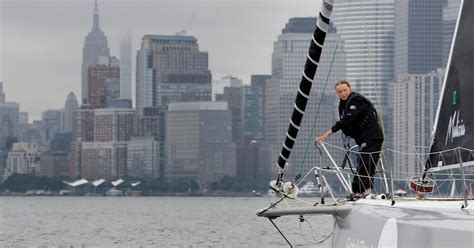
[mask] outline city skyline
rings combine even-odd
[[[306,17],[316,15],[321,1],[300,0],[296,1],[283,0],[279,1],[262,0],[256,1],[216,1],[212,0],[146,1],[99,1],[101,27],[108,39],[111,56],[120,57],[120,38],[127,32],[132,32],[132,60],[135,68],[136,54],[143,36],[147,34],[173,35],[178,32],[186,29],[186,35],[195,36],[199,41],[201,49],[209,52],[209,66],[214,80],[230,74],[242,79],[248,85],[251,74],[270,74],[271,56],[274,41],[289,18],[296,16]],[[0,79],[4,84],[7,100],[20,103],[20,110],[29,113],[30,121],[39,119],[44,110],[62,108],[69,92],[81,96],[81,55],[84,39],[92,25],[94,0],[86,1],[71,0],[66,2],[53,0],[37,1],[28,0],[22,1],[0,0],[1,20],[0,25],[1,48]],[[26,89],[36,94],[24,94]]]

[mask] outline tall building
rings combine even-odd
[[[55,134],[64,132],[64,110],[48,110],[42,113],[42,118],[41,120],[43,124],[42,136],[42,140],[47,143],[49,143],[53,138]]]
[[[119,82],[120,72],[119,61],[114,57],[101,57],[99,62],[95,65],[90,65],[88,71],[88,105],[93,108],[105,108],[107,100],[119,99],[120,95],[120,80]]]
[[[229,87],[236,88],[240,88],[244,85],[241,79],[234,77],[231,75],[227,75],[220,79],[212,81],[212,96],[213,100],[215,100],[219,101],[216,97],[217,94],[223,94],[224,92],[224,88]]]
[[[276,174],[276,161],[281,150],[293,108],[298,86],[300,82],[310,42],[316,23],[316,18],[291,18],[274,43],[274,47],[272,55],[272,78],[266,81],[265,88],[265,115],[264,142],[261,143],[259,177],[267,179],[273,178]],[[344,43],[340,43],[337,51],[335,52],[337,42],[339,37],[335,28],[330,26],[326,39],[310,97],[306,109],[298,135],[297,140],[294,146],[285,175],[291,178],[300,173],[305,172],[310,168],[320,163],[319,153],[315,149],[313,144],[314,136],[321,134],[331,127],[335,122],[337,109],[335,105],[336,97],[332,89],[334,82],[346,77],[345,68]],[[332,138],[327,142],[341,146],[340,139]],[[327,77],[329,86],[329,92],[322,93]],[[325,156],[324,165],[329,163]],[[331,73],[328,77],[331,68]]]
[[[390,167],[396,172],[394,176],[397,178],[405,179],[411,176],[420,174],[424,169],[424,162],[419,161],[426,161],[426,153],[429,152],[431,144],[431,135],[437,110],[444,74],[444,70],[440,70],[425,74],[408,74],[403,77],[399,77],[393,86],[392,95],[394,104],[393,119],[394,120],[392,132],[396,139],[394,139],[393,148],[401,153],[394,154],[393,166]]]
[[[145,35],[142,40],[141,49],[137,55],[137,83],[136,88],[137,110],[140,111],[144,107],[148,107],[167,106],[168,103],[186,101],[206,101],[211,100],[211,94],[212,88],[211,84],[212,78],[211,74],[208,68],[208,53],[200,51],[196,38],[192,36]]]
[[[39,153],[37,145],[32,143],[14,143],[12,149],[8,154],[7,163],[5,174],[4,172],[6,178],[14,173],[23,174],[27,174],[32,173],[32,166],[37,160]]]
[[[110,51],[107,43],[107,39],[104,33],[100,28],[99,17],[99,11],[97,3],[97,0],[95,0],[95,5],[93,13],[93,23],[92,30],[88,34],[85,39],[83,50],[82,71],[82,94],[81,103],[87,103],[87,99],[89,90],[88,89],[89,85],[88,80],[88,70],[90,65],[94,65],[98,64],[100,56],[110,57]]]
[[[244,138],[248,141],[256,139],[263,139],[264,135],[265,119],[264,111],[265,109],[265,99],[266,95],[265,88],[266,82],[271,79],[271,75],[251,75],[251,83],[250,87],[244,87]]]
[[[334,10],[332,19],[344,43],[344,50],[346,54],[346,79],[351,83],[355,90],[370,99],[379,110],[386,107],[388,98],[386,89],[393,79],[394,33],[394,0],[341,0],[335,2]],[[397,15],[397,20],[404,18]],[[400,1],[403,2],[414,2],[412,1]]]
[[[5,103],[6,99],[5,98],[5,93],[3,91],[3,82],[0,82],[0,103]]]
[[[127,176],[127,143],[131,137],[133,129],[133,121],[134,111],[131,109],[81,109],[74,112],[75,115],[73,125],[73,140],[69,154],[69,172],[71,177],[83,177],[87,179],[96,179],[100,178],[111,179]]]
[[[243,90],[242,86],[238,87],[224,87],[223,92],[224,93],[216,94],[216,101],[222,101],[227,102],[228,106],[232,113],[232,138],[234,142],[239,142],[242,140],[243,136]]]
[[[397,14],[395,21],[395,46],[394,61],[395,75],[414,74],[425,74],[444,66],[442,56],[443,10],[446,0],[424,0],[394,1],[390,1],[395,3],[395,11]],[[366,1],[363,6],[370,5]]]
[[[70,92],[65,103],[64,110],[64,132],[70,133],[72,132],[73,112],[79,108],[79,106],[76,95],[72,92]]]
[[[150,107],[157,107],[158,105],[156,101],[157,97],[156,82],[156,71],[153,65],[153,52],[142,48],[142,49],[137,52],[136,73],[136,108],[139,113],[143,112],[143,108]]]
[[[0,103],[0,138],[13,137],[18,137],[19,131],[19,104],[14,102],[8,102],[4,103]]]
[[[132,137],[128,144],[127,157],[127,171],[129,176],[148,179],[157,178],[163,177],[160,175],[159,152],[159,142],[153,137],[149,136],[147,137]]]
[[[187,179],[191,179],[197,181],[202,189],[208,189],[212,182],[220,181],[224,176],[228,176],[232,177],[236,175],[236,145],[232,140],[231,125],[231,112],[227,107],[227,103],[223,102],[190,102],[186,103],[173,103],[169,105],[166,121],[166,154],[167,160],[165,169],[166,177],[172,179],[180,178]]]
[[[127,32],[122,38],[120,45],[120,99],[131,99],[132,94],[131,90],[132,84],[132,42],[131,33]]]
[[[445,7],[443,8],[442,33],[442,60],[441,67],[446,67],[450,51],[455,28],[458,16],[461,1],[457,0],[447,0]]]

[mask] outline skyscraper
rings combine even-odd
[[[260,169],[259,173],[261,178],[269,178],[275,175],[275,165],[283,143],[292,112],[298,84],[300,83],[306,57],[316,22],[316,18],[291,18],[274,43],[272,58],[272,74],[271,79],[266,81],[265,88],[265,131],[264,135],[265,139],[260,150],[261,154]],[[323,94],[322,90],[332,63],[332,72],[329,76],[328,82],[331,86],[335,81],[345,77],[344,43],[340,43],[337,52],[335,52],[338,36],[334,27],[330,27],[326,39],[320,62],[311,94],[299,132],[297,141],[294,146],[285,175],[293,176],[319,163],[319,154],[314,150],[313,141],[315,135],[322,133],[331,127],[336,120],[335,95],[333,91]],[[340,144],[339,139],[333,139],[328,142]]]
[[[5,93],[3,91],[3,82],[0,82],[0,103],[5,103]]]
[[[443,10],[446,0],[411,0],[409,1],[395,1],[395,11],[398,15],[395,19],[395,42],[394,65],[396,77],[404,77],[405,74],[424,74],[446,65],[442,65],[443,62],[442,55]],[[369,5],[365,1],[364,6]]]
[[[81,103],[87,103],[88,92],[88,69],[90,65],[98,64],[100,56],[110,57],[110,51],[108,47],[107,39],[104,33],[100,28],[99,21],[99,12],[97,2],[97,0],[95,0],[95,5],[93,13],[93,23],[92,30],[88,34],[85,39],[83,50],[82,75],[82,94]]]
[[[137,108],[140,112],[142,107],[148,107],[167,106],[168,103],[184,101],[207,101],[211,100],[212,80],[211,73],[208,68],[208,53],[199,51],[196,37],[190,36],[145,35],[142,40],[141,49],[137,55]]]
[[[123,37],[120,43],[120,99],[131,99],[132,75],[132,60],[131,56],[132,50],[132,46],[131,33],[127,32]]]
[[[173,103],[169,105],[166,122],[166,144],[167,161],[165,171],[166,177],[172,179],[183,178],[196,180],[200,185],[202,189],[208,189],[211,183],[220,180],[225,176],[232,177],[236,175],[236,148],[235,144],[232,140],[231,127],[231,113],[225,102],[187,102],[185,103]]]
[[[355,90],[370,99],[378,109],[387,106],[387,92],[386,88],[393,79],[394,33],[394,0],[339,0],[335,2],[334,11],[332,19],[341,37],[345,44],[347,80],[353,84]],[[399,1],[402,2],[413,2],[411,1]],[[398,15],[397,19],[403,18]]]
[[[79,108],[79,106],[76,95],[72,92],[70,92],[65,103],[64,110],[64,132],[71,133],[72,131],[73,112],[77,109]]]
[[[119,61],[114,57],[110,58],[106,57],[101,57],[99,62],[95,65],[90,65],[88,69],[88,104],[93,108],[106,108],[106,100],[119,99],[120,82],[119,80],[120,74]]]
[[[398,178],[405,178],[409,176],[422,173],[424,169],[423,161],[426,161],[426,153],[428,153],[431,145],[431,134],[437,110],[444,74],[444,70],[439,70],[426,74],[407,74],[402,78],[398,78],[393,87],[392,94],[394,104],[393,129],[391,131],[396,138],[393,142],[393,149],[401,153],[394,154],[394,176]],[[417,153],[417,157],[412,155]]]

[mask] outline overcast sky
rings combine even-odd
[[[215,80],[229,74],[239,77],[249,84],[251,74],[270,74],[273,43],[290,17],[316,16],[321,5],[321,0],[134,0],[99,0],[100,24],[107,37],[112,56],[119,57],[119,46],[121,37],[129,30],[133,35],[132,55],[133,61],[144,34],[173,35],[184,27],[188,35],[197,37],[201,51],[209,52],[209,66]],[[47,109],[59,109],[63,107],[68,93],[72,91],[80,98],[82,51],[85,37],[92,27],[92,13],[94,0],[0,0],[0,79],[4,84],[7,101],[20,102],[20,111],[27,111],[30,116],[29,121],[40,118],[42,112]]]

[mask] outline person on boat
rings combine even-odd
[[[335,89],[337,94],[340,99],[339,106],[339,110],[340,120],[336,122],[334,126],[322,135],[314,138],[316,142],[321,142],[325,140],[333,134],[341,130],[344,135],[354,139],[359,148],[360,154],[358,157],[358,163],[357,172],[353,179],[352,186],[353,194],[360,197],[364,197],[372,193],[373,183],[373,179],[378,161],[380,156],[379,152],[381,149],[384,138],[383,131],[378,119],[377,113],[373,104],[365,97],[353,91],[349,82],[345,80],[340,80],[335,85]]]

